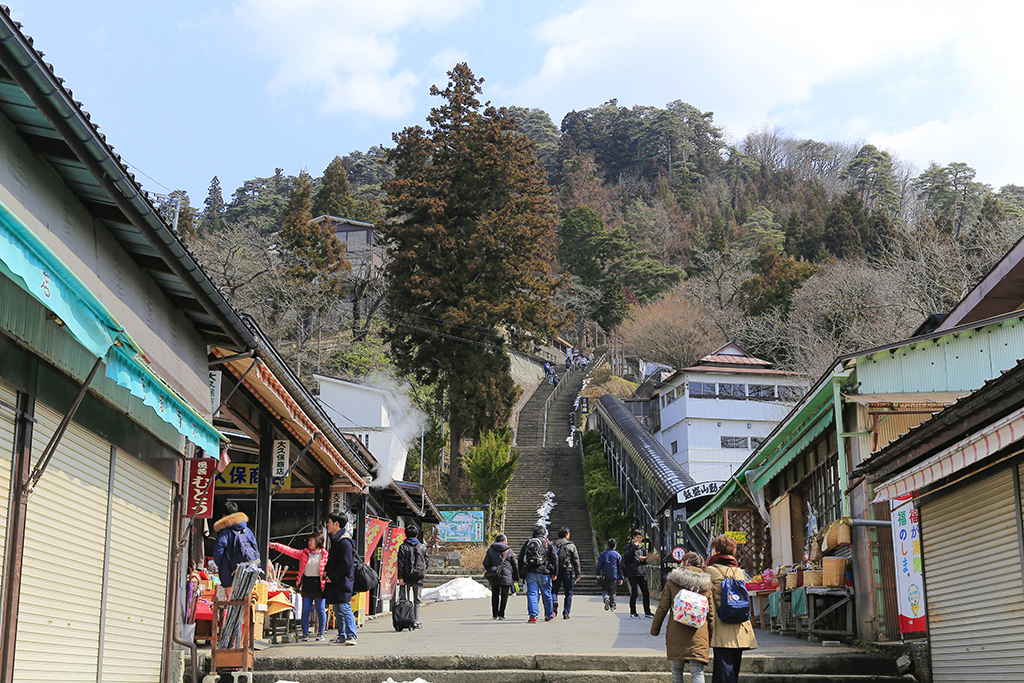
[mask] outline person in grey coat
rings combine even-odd
[[[505,620],[505,611],[510,590],[519,579],[519,570],[516,556],[508,545],[506,534],[500,534],[495,537],[495,541],[489,548],[484,558],[483,565],[485,576],[491,585],[492,595],[492,619],[499,620]]]

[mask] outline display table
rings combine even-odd
[[[829,638],[842,640],[849,642],[855,638],[854,619],[853,587],[805,587],[806,599],[807,631],[808,640],[819,640]],[[797,631],[799,636],[800,626],[798,621]]]
[[[769,588],[760,590],[748,591],[751,601],[751,621],[756,627],[766,629],[770,627],[767,611],[769,606],[769,599],[772,594],[778,591],[774,588]]]

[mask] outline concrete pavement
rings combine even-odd
[[[620,594],[618,613],[605,612],[599,596],[575,596],[571,620],[563,620],[561,613],[554,621],[527,624],[526,595],[510,596],[505,621],[495,621],[490,618],[490,603],[488,598],[437,603],[425,602],[422,608],[423,630],[394,632],[389,613],[370,620],[359,629],[357,645],[353,647],[317,642],[276,645],[258,653],[258,657],[360,657],[394,655],[525,655],[544,654],[665,656],[664,626],[660,637],[649,635],[651,620],[629,618],[627,594],[625,601]],[[759,648],[748,656],[816,657],[843,652],[854,652],[853,648],[845,647],[824,649],[821,645],[756,629]]]

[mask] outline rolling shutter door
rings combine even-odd
[[[1024,635],[1022,579],[1015,497],[1017,468],[1008,468],[992,474],[977,475],[958,487],[924,498],[921,507],[924,569],[933,679],[937,683],[969,681],[1024,680],[1024,649],[1020,645]]]
[[[28,503],[14,680],[20,683],[49,683],[56,680],[77,681],[95,681],[97,676],[102,588],[109,480],[110,445],[72,422]],[[37,403],[32,448],[36,459],[42,452],[61,419],[59,413]]]
[[[107,604],[105,616],[102,681],[113,683],[159,682],[161,670],[171,518],[172,487],[170,481],[135,458],[119,450],[116,454],[112,508]]]
[[[4,575],[8,510],[10,482],[14,445],[15,415],[9,409],[0,407],[0,585],[2,585]],[[10,405],[16,405],[16,391],[0,381],[0,399]]]

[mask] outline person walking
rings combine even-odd
[[[604,610],[615,612],[616,608],[617,587],[622,584],[625,571],[621,555],[616,550],[616,541],[613,537],[607,540],[607,547],[598,558],[596,573],[598,580],[603,580],[603,594]]]
[[[491,587],[492,620],[505,620],[505,612],[510,589],[520,579],[517,558],[507,543],[507,538],[505,534],[498,534],[493,544],[489,547],[484,559],[483,564],[485,575]]]
[[[303,642],[309,642],[310,613],[316,608],[317,618],[317,641],[324,641],[326,626],[326,611],[323,597],[324,583],[324,571],[327,564],[328,554],[324,549],[323,537],[319,531],[307,536],[307,547],[303,549],[296,549],[286,545],[273,542],[269,544],[269,549],[299,560],[298,575],[299,592],[302,597],[302,620]]]
[[[220,580],[223,588],[226,600],[230,600],[235,571],[238,565],[248,562],[260,562],[260,557],[257,542],[252,530],[248,528],[248,518],[245,513],[239,512],[237,504],[231,500],[224,504],[225,515],[214,524],[214,531],[217,535],[214,544],[212,554],[214,562],[217,566]]]
[[[534,527],[533,536],[524,543],[520,553],[520,561],[525,574],[527,591],[528,623],[537,623],[539,614],[538,592],[543,602],[545,622],[553,619],[551,588],[551,581],[557,575],[558,561],[557,553],[553,545],[547,540],[547,528],[539,524]]]
[[[327,564],[324,569],[325,581],[324,598],[334,606],[338,625],[338,638],[332,642],[353,646],[357,644],[356,622],[351,606],[354,587],[355,561],[354,563],[355,545],[347,529],[348,516],[341,512],[333,512],[328,515],[327,527],[331,541]]]
[[[650,595],[647,577],[647,549],[643,542],[644,534],[642,530],[638,529],[634,531],[632,542],[627,545],[622,554],[626,571],[626,575],[630,585],[630,618],[640,618],[637,612],[637,604],[638,592],[642,592],[644,609],[646,618],[654,618],[650,606]]]
[[[742,652],[746,650],[757,648],[756,638],[749,617],[741,623],[730,623],[722,620],[718,610],[721,605],[723,580],[730,579],[743,582],[745,578],[743,570],[738,566],[735,555],[738,546],[735,540],[722,534],[712,540],[712,556],[709,560],[707,571],[712,581],[713,597],[711,604],[711,611],[714,616],[714,622],[712,626],[710,643],[714,650],[714,658],[712,683],[737,683],[740,671]]]
[[[406,529],[406,539],[398,548],[397,568],[400,599],[406,600],[411,592],[414,608],[415,629],[422,629],[420,617],[421,611],[421,594],[427,568],[427,553],[426,546],[420,542],[418,528],[410,524]]]
[[[672,683],[683,683],[685,666],[689,661],[692,683],[704,683],[704,668],[709,659],[710,629],[710,613],[709,620],[698,629],[672,619],[667,618],[666,635],[666,655],[672,666],[671,675]],[[668,575],[650,631],[652,636],[658,636],[663,622],[672,611],[675,597],[680,590],[687,590],[705,597],[710,603],[713,598],[711,579],[705,569],[705,561],[698,553],[690,552],[684,555],[679,567],[672,570]]]
[[[563,615],[563,619],[569,619],[572,605],[573,587],[581,576],[581,567],[578,550],[571,540],[571,533],[568,527],[563,526],[559,532],[559,538],[554,543],[558,558],[558,573],[552,584],[552,590],[553,606],[552,615],[557,617],[558,607],[558,596],[560,591],[564,586],[565,596]]]

